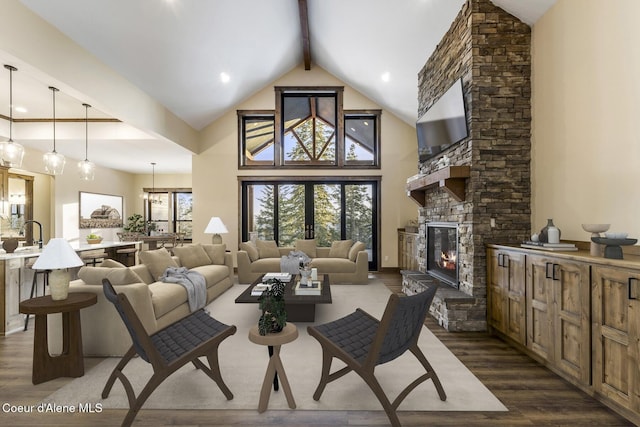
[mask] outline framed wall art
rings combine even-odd
[[[123,196],[83,192],[79,192],[79,229],[98,228],[119,228],[123,226]]]

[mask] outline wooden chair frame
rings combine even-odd
[[[201,309],[151,335],[148,334],[127,298],[125,294],[117,294],[108,279],[103,279],[103,287],[106,297],[115,305],[123,320],[133,340],[133,344],[112,372],[102,392],[102,399],[107,398],[116,380],[119,379],[125,388],[129,404],[129,410],[121,426],[130,426],[144,403],[151,394],[166,378],[186,364],[191,363],[213,379],[228,400],[233,399],[233,395],[222,379],[218,361],[218,347],[222,341],[236,332],[236,327],[223,324],[212,318]],[[153,374],[137,397],[130,382],[122,371],[136,354],[153,366]],[[171,338],[178,333],[177,329],[184,330],[194,324],[203,325],[203,330],[216,331],[208,337],[196,337],[197,342],[191,342],[192,348],[186,347],[181,343],[176,342]],[[156,343],[162,342],[163,347],[173,348],[171,352],[159,350]],[[208,367],[198,358],[207,357]]]
[[[433,381],[441,401],[446,401],[446,394],[437,375],[418,345],[418,339],[438,285],[433,285],[422,293],[411,296],[401,296],[392,293],[380,321],[361,309],[336,321],[321,325],[311,326],[307,328],[309,334],[318,340],[322,347],[323,357],[321,378],[313,397],[315,401],[319,400],[327,384],[352,371],[356,372],[371,389],[383,407],[392,425],[397,426],[401,425],[396,413],[397,408],[410,392],[423,382],[429,379]],[[376,366],[393,360],[405,352],[407,349],[420,361],[426,372],[403,389],[392,403],[377,380],[374,371]],[[348,325],[352,319],[369,325],[374,330],[363,338],[369,343],[356,350],[365,352],[365,356],[354,358],[354,348],[338,344],[323,332],[342,321],[342,325]],[[331,365],[334,357],[347,364],[344,368],[331,373]],[[391,336],[398,330],[407,331],[406,338],[399,339]],[[403,313],[403,310],[416,310],[416,304],[419,308],[420,313]],[[413,324],[408,324],[408,318],[413,318]],[[364,336],[358,334],[359,340]],[[413,299],[409,305],[405,303]]]

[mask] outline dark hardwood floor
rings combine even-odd
[[[509,412],[398,412],[403,426],[628,426],[634,425],[531,359],[500,340],[485,333],[450,333],[438,326],[432,318],[426,324],[435,334],[508,408]],[[0,405],[0,424],[14,426],[119,426],[125,414],[125,410],[105,410],[100,413],[70,414],[33,413],[29,414],[11,412],[7,405],[36,405],[39,401],[72,380],[64,377],[35,386],[31,384],[31,368],[33,341],[32,321],[29,330],[0,338]],[[133,424],[137,426],[339,426],[388,426],[388,421],[383,411],[322,411],[268,410],[261,415],[255,410],[229,411],[194,410],[146,410],[142,409]],[[399,273],[376,274],[393,291],[400,291],[401,279]],[[99,358],[87,358],[85,364],[87,370],[103,360]],[[104,384],[95,384],[101,389]]]

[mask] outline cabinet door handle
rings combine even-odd
[[[545,278],[548,279],[553,279],[553,263],[547,262],[545,265]],[[551,273],[550,270],[550,266],[551,268]]]
[[[631,300],[636,300],[638,299],[637,296],[632,296],[632,286],[635,284],[637,284],[638,280],[637,278],[630,277],[628,280],[628,299]]]
[[[559,272],[559,267],[561,267],[557,264],[553,264],[552,278],[554,281],[559,280],[559,273],[557,276],[556,273],[558,270]]]
[[[504,256],[503,254],[503,265],[501,265],[505,268],[508,268],[509,266],[509,260],[510,262],[509,256],[505,254]]]
[[[503,254],[499,253],[498,256],[498,267],[502,267],[503,265]]]

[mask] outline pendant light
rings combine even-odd
[[[65,158],[63,155],[56,152],[56,140],[55,127],[56,123],[55,108],[55,93],[59,90],[56,88],[51,86],[48,88],[52,91],[53,97],[53,151],[45,154],[43,157],[46,172],[47,172],[53,175],[57,175],[62,174],[64,167],[65,162]]]
[[[81,104],[85,107],[85,160],[78,163],[78,169],[81,179],[89,181],[94,179],[95,171],[95,164],[88,160],[88,109],[91,105],[85,103]]]
[[[17,71],[17,68],[10,65],[5,64],[4,67],[9,70],[10,74],[9,104],[9,140],[4,142],[0,143],[0,154],[3,165],[9,167],[21,167],[24,154],[24,148],[21,144],[17,143],[12,140],[12,129],[13,119],[12,114],[13,110],[12,81],[12,75],[14,71]]]
[[[152,168],[152,190],[150,195],[149,196],[149,201],[153,204],[162,204],[162,200],[159,199],[161,198],[156,198],[155,193],[155,167],[156,163],[155,162],[151,162]]]

